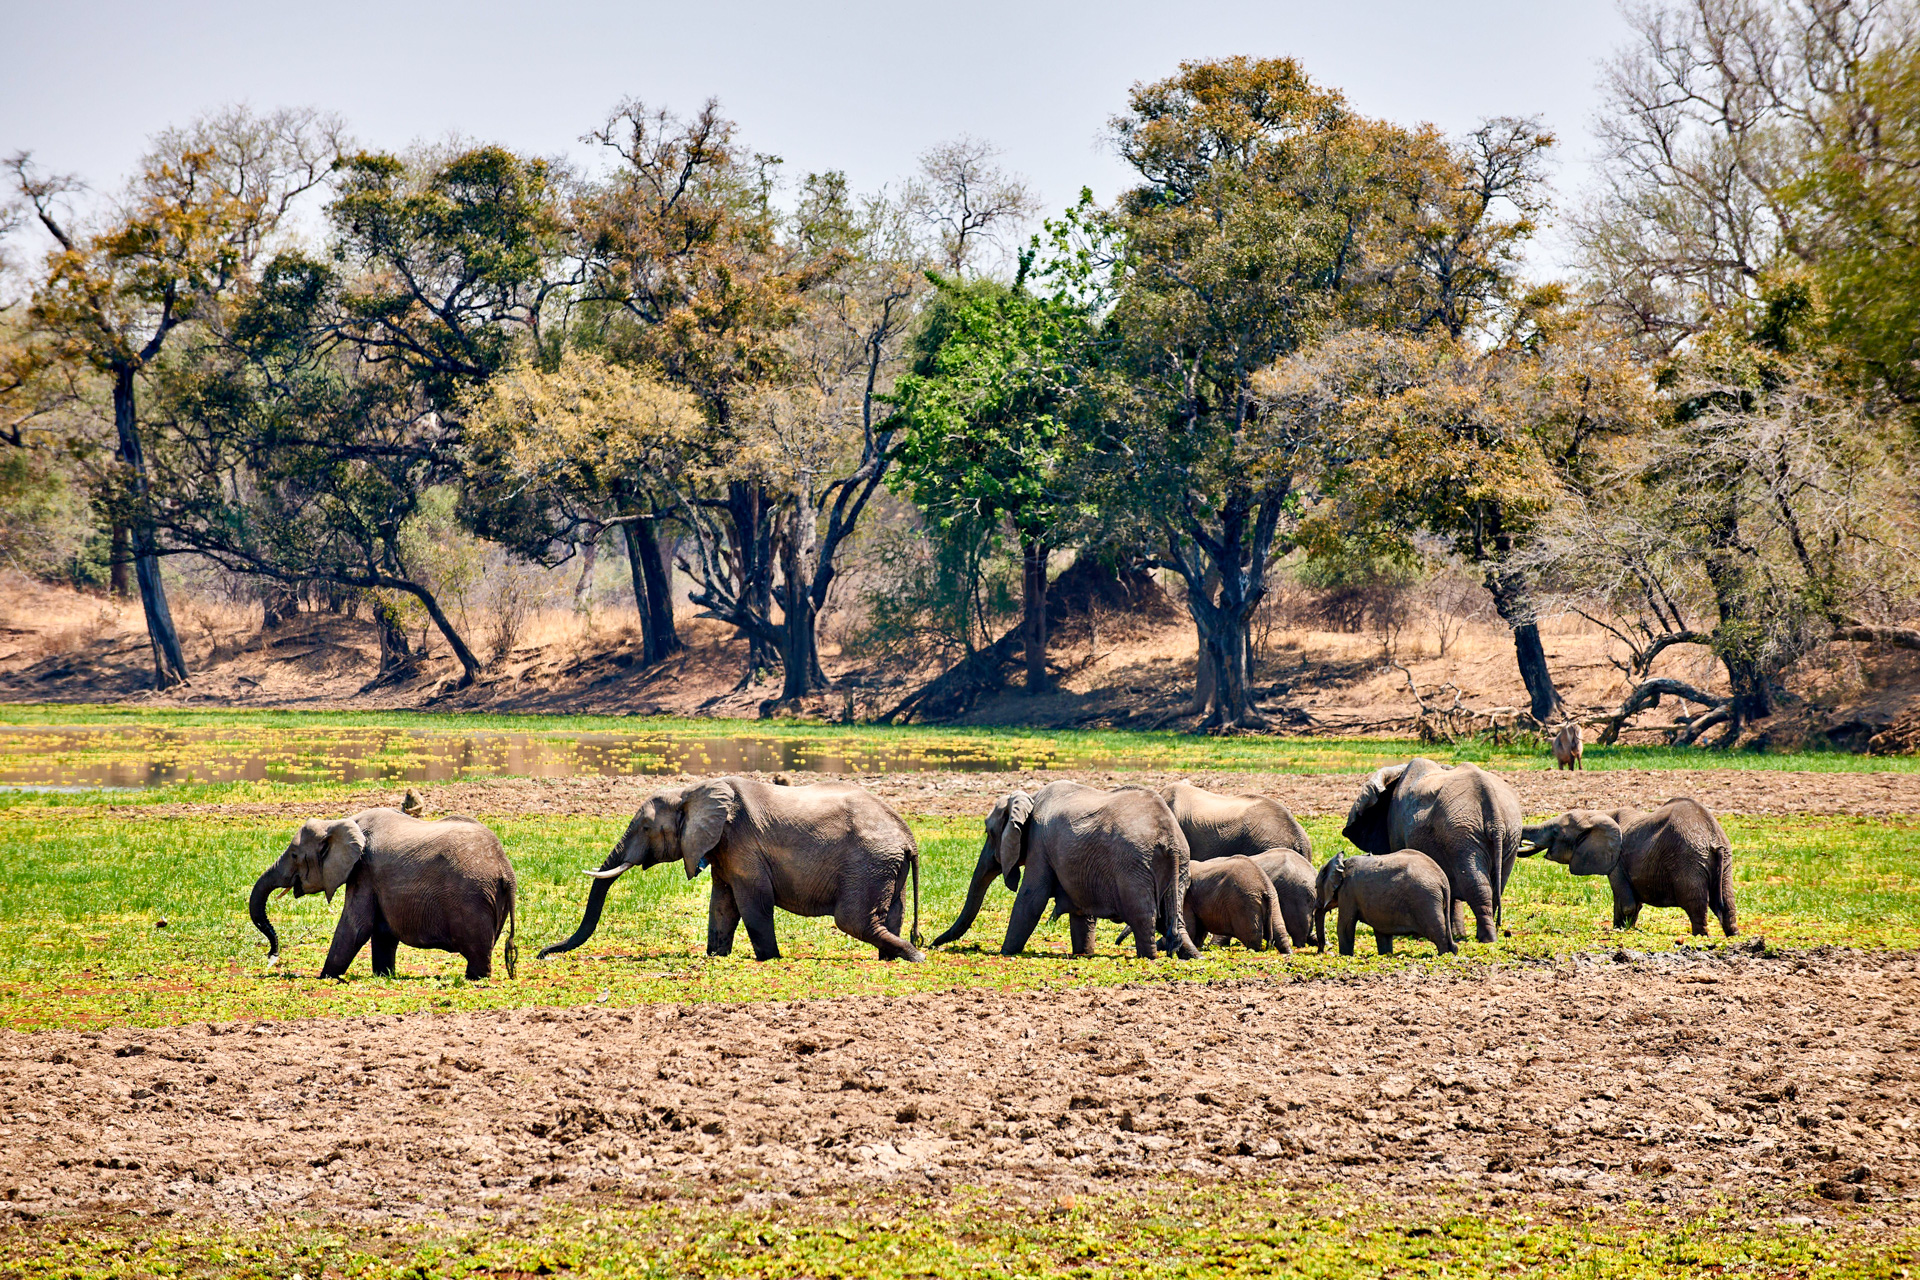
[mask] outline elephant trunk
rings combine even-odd
[[[612,871],[613,875],[597,876],[592,884],[581,922],[571,936],[539,951],[538,957],[543,959],[555,954],[572,950],[590,939],[596,930],[610,889],[614,880],[625,866],[625,850],[617,846],[600,868],[601,873]]]
[[[269,945],[268,960],[275,960],[279,954],[279,938],[266,913],[266,902],[271,893],[278,889],[292,887],[292,876],[282,861],[278,861],[259,877],[250,894],[249,913],[252,923],[265,937]]]
[[[1552,823],[1523,826],[1520,842],[1515,851],[1518,857],[1529,857],[1541,852],[1552,839]]]
[[[984,843],[969,888],[968,895],[961,914],[949,928],[933,941],[932,946],[939,946],[958,939],[968,931],[982,905],[988,888],[999,872],[997,854],[994,839],[988,838]]]

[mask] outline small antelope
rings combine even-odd
[[[1584,744],[1582,727],[1578,721],[1570,721],[1562,726],[1555,734],[1552,740],[1552,749],[1558,769],[1581,770]]]

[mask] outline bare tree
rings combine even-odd
[[[933,237],[938,259],[949,274],[958,275],[974,263],[983,247],[995,247],[1003,253],[1038,210],[1040,202],[1022,178],[998,165],[1001,149],[983,140],[965,135],[926,150],[919,158],[920,173],[906,188],[903,202],[914,220]]]

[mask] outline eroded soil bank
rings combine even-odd
[[[1279,1178],[1305,1188],[1337,1181],[1387,1199],[1448,1191],[1705,1204],[1732,1189],[1813,1205],[1865,1202],[1889,1224],[1916,1220],[1920,965],[1913,954],[1763,955],[1726,951],[1579,957],[1551,966],[1429,970],[1345,981],[1179,984],[1017,994],[975,991],[892,999],[390,1017],[0,1036],[0,1193],[20,1217],[167,1212],[245,1222],[296,1215],[351,1222],[482,1213],[509,1217],[542,1204],[706,1194],[762,1205],[852,1185],[933,1193],[993,1183],[1051,1196],[1170,1174],[1205,1179]]]
[[[1500,774],[1515,786],[1527,814],[1548,814],[1575,808],[1655,807],[1676,796],[1692,796],[1720,813],[1752,815],[1838,815],[1883,816],[1920,814],[1920,773],[1797,772],[1722,768],[1705,770],[1509,771]],[[857,781],[904,813],[929,816],[984,816],[998,797],[1013,789],[1032,790],[1063,777],[1105,788],[1133,785],[1156,789],[1183,780],[1230,794],[1263,795],[1280,800],[1299,816],[1344,818],[1366,775],[1251,772],[1096,771],[1063,769],[995,772],[830,775],[801,772],[750,775],[799,783],[835,778]],[[628,815],[654,790],[700,780],[692,775],[635,777],[513,778],[412,786],[434,814],[465,812],[483,816]],[[310,816],[312,800],[141,805],[116,792],[95,810],[152,816]],[[399,803],[404,785],[368,785],[332,805],[341,812]]]

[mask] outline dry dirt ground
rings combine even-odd
[[[1515,786],[1527,814],[1550,814],[1573,808],[1654,807],[1676,796],[1691,795],[1718,813],[1751,815],[1842,814],[1873,816],[1920,814],[1920,773],[1829,773],[1720,769],[1704,770],[1510,771],[1500,775]],[[1366,774],[1114,772],[1064,769],[1005,773],[980,772],[861,774],[852,778],[903,813],[919,816],[984,816],[1000,796],[1014,789],[1031,791],[1053,780],[1075,779],[1104,789],[1133,784],[1157,789],[1180,779],[1229,794],[1263,795],[1280,800],[1301,817],[1344,817]],[[465,812],[485,816],[620,815],[634,811],[653,790],[700,780],[683,776],[510,779],[412,785],[431,813]],[[312,800],[263,803],[144,805],[99,804],[95,812],[148,816],[311,816]],[[402,792],[390,786],[371,786],[336,805],[340,812],[399,804]],[[751,776],[802,783],[840,776],[797,772]]]
[[[378,668],[378,641],[370,621],[304,613],[267,632],[257,606],[208,603],[183,595],[175,602],[193,684],[160,697],[150,690],[152,664],[140,606],[35,583],[0,573],[0,701],[128,702],[150,706],[476,710],[755,718],[770,706],[779,682],[738,689],[745,644],[715,621],[683,616],[678,622],[687,650],[650,669],[640,666],[640,638],[616,612],[588,625],[574,614],[551,610],[527,623],[525,641],[496,660],[473,688],[454,688],[459,671],[442,642],[411,679],[369,688]],[[1192,728],[1200,717],[1188,713],[1195,668],[1196,633],[1183,613],[1171,609],[1148,619],[1090,615],[1063,617],[1049,655],[1060,671],[1054,692],[1030,699],[1017,686],[976,706],[963,723],[1055,727]],[[1262,707],[1290,734],[1408,733],[1417,710],[1400,671],[1384,665],[1381,637],[1304,628],[1264,631],[1256,683]],[[1784,710],[1761,731],[1785,747],[1813,738],[1857,750],[1882,729],[1920,735],[1920,654],[1830,644],[1804,661],[1788,682],[1809,701]],[[1510,634],[1496,624],[1472,621],[1451,632],[1443,655],[1437,631],[1412,625],[1395,640],[1395,654],[1429,698],[1450,704],[1454,686],[1469,709],[1513,711],[1525,705]],[[1595,626],[1560,617],[1542,625],[1549,662],[1571,712],[1592,718],[1617,708],[1627,686],[1609,656],[1624,651]],[[811,715],[873,717],[891,708],[933,673],[852,657],[823,642],[823,658],[837,686],[800,709]],[[1723,678],[1709,653],[1676,648],[1663,657],[1656,673],[1717,689]],[[1667,714],[1650,710],[1627,740],[1658,741]]]
[[[312,1214],[343,1221],[486,1213],[508,1218],[546,1202],[701,1195],[758,1205],[852,1185],[932,1192],[991,1183],[1051,1196],[1162,1174],[1224,1180],[1273,1176],[1305,1188],[1340,1181],[1373,1198],[1465,1191],[1589,1202],[1634,1199],[1703,1206],[1728,1193],[1864,1203],[1896,1225],[1919,1217],[1920,1021],[1915,957],[1837,952],[1785,958],[1724,951],[1568,960],[1541,966],[1330,981],[1142,984],[1106,990],[1015,994],[971,991],[893,999],[416,1016],[0,1036],[0,1192],[15,1215],[169,1212],[235,1221]]]

